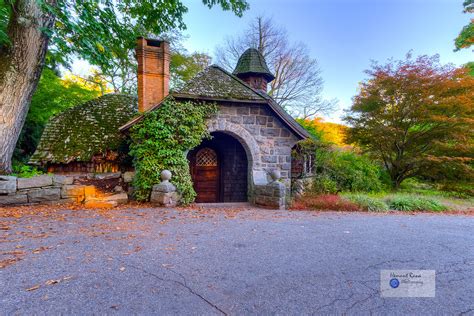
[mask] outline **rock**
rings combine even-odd
[[[95,179],[100,180],[104,180],[120,178],[121,177],[121,173],[119,172],[110,172],[108,173],[104,173],[96,174],[94,177]]]
[[[156,191],[152,191],[150,199],[150,202],[158,204],[162,206],[172,207],[176,206],[180,198],[179,194],[176,192],[171,192],[167,193]]]
[[[164,181],[159,184],[153,186],[153,191],[161,192],[165,193],[174,192],[176,191],[176,187],[171,183],[166,180],[166,182]]]
[[[269,172],[270,178],[271,176],[272,181],[276,181],[280,179],[281,177],[281,172],[279,170],[275,169]]]
[[[69,185],[73,184],[74,178],[74,177],[67,176],[63,175],[54,175],[53,178],[53,184],[56,185]]]
[[[12,176],[0,176],[0,194],[11,194],[16,192],[17,188],[17,178]]]
[[[77,202],[81,202],[84,200],[85,194],[85,186],[83,185],[64,185],[61,189],[61,198],[65,199],[70,198],[74,198]]]
[[[65,199],[61,199],[53,201],[47,201],[43,202],[43,204],[54,205],[61,205],[72,204],[77,203],[76,199],[72,198],[69,198]]]
[[[125,193],[118,193],[120,194],[116,194],[104,197],[102,200],[107,201],[114,201],[118,203],[119,204],[127,203],[128,201],[128,195]]]
[[[12,195],[0,196],[0,205],[7,205],[24,204],[28,203],[28,199],[26,194],[15,194],[17,195]]]
[[[28,202],[31,203],[36,203],[48,201],[56,201],[60,199],[60,189],[58,188],[44,188],[42,189],[38,189],[30,190],[27,195],[28,197]]]
[[[84,206],[87,208],[112,208],[118,205],[118,202],[116,201],[106,201],[101,199],[95,198],[93,198],[86,201],[85,200]]]
[[[39,175],[41,176],[37,176],[30,178],[18,178],[17,181],[17,189],[34,188],[43,187],[47,186],[51,186],[53,183],[52,176],[48,175]]]
[[[86,199],[97,196],[96,195],[96,187],[92,185],[88,185],[90,186],[84,186],[84,193],[85,199]]]
[[[278,181],[275,181],[271,183],[266,185],[255,185],[255,204],[261,206],[276,209],[285,209],[286,186],[282,183]]]
[[[118,185],[114,187],[114,192],[119,193],[120,193],[124,192],[124,188],[123,190],[122,186]]]
[[[123,180],[126,183],[130,183],[132,182],[135,175],[135,172],[131,171],[127,171],[122,174]]]
[[[167,170],[163,170],[161,173],[161,179],[163,182],[167,182],[171,179],[172,175],[171,171]]]

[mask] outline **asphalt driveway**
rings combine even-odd
[[[356,213],[323,213],[233,209],[172,210],[134,207],[126,210],[97,211],[89,210],[31,211],[0,218],[0,314],[200,314],[358,314],[474,314],[474,217],[455,215],[387,215]],[[385,298],[380,295],[380,269],[423,269],[436,270],[436,296],[432,298]]]

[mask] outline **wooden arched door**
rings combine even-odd
[[[219,202],[219,163],[218,156],[215,150],[208,147],[204,147],[195,152],[194,156],[191,161],[191,172],[194,188],[197,194],[196,198],[196,202],[201,203],[210,203]]]

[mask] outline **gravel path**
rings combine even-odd
[[[463,216],[422,214],[418,215],[296,212],[248,209],[219,209],[183,210],[136,208],[121,210],[97,211],[45,209],[41,212],[24,212],[13,217],[0,217],[0,286],[0,314],[189,314],[342,314],[474,314],[474,216]],[[380,269],[436,269],[436,298],[381,298],[380,291]]]

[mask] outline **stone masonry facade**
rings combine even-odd
[[[249,165],[248,169],[249,175],[249,186],[250,200],[255,201],[254,193],[255,185],[265,185],[271,182],[269,172],[273,170],[279,170],[281,173],[281,180],[289,190],[291,173],[291,151],[293,146],[297,143],[298,139],[285,125],[265,104],[245,104],[243,103],[238,105],[232,105],[221,104],[218,114],[208,122],[209,132],[224,132],[236,138],[243,146],[247,154]]]

